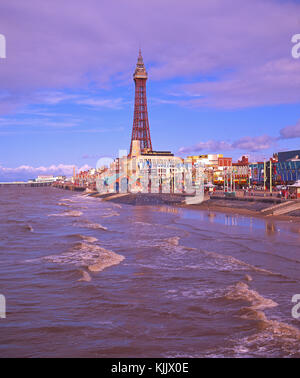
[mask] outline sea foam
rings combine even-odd
[[[83,214],[82,213],[81,211],[66,211],[62,213],[57,213],[49,214],[48,216],[62,217],[66,216],[75,217],[79,217]]]
[[[119,264],[120,262],[124,260],[124,256],[118,254],[114,252],[101,247],[97,245],[85,242],[79,242],[74,245],[71,250],[68,251],[59,255],[52,255],[44,257],[43,260],[53,263],[62,264],[71,264],[79,267],[83,267],[87,268],[90,272],[97,272],[101,271],[110,266]]]

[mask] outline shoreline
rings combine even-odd
[[[195,204],[191,205],[183,204],[179,205],[179,207],[195,210],[212,211],[217,212],[234,215],[240,215],[250,217],[254,217],[261,218],[267,220],[285,221],[289,222],[300,223],[300,216],[286,215],[270,215],[268,216],[258,211],[253,210],[245,208],[241,208],[232,206],[235,201],[227,200],[229,205],[225,206],[219,205],[212,202],[218,202],[215,200],[207,200],[199,204]]]
[[[296,215],[268,215],[261,213],[260,209],[265,209],[272,206],[273,204],[258,200],[254,202],[250,200],[249,201],[243,200],[244,201],[225,199],[227,200],[213,199],[208,199],[198,204],[187,204],[183,202],[184,200],[182,195],[156,194],[128,193],[111,193],[101,194],[97,192],[88,193],[89,196],[97,198],[102,198],[103,201],[112,201],[120,204],[137,205],[169,205],[186,209],[208,211],[220,212],[220,213],[240,215],[250,217],[254,217],[271,220],[292,222],[296,223],[300,223],[300,216]]]
[[[104,201],[111,201],[120,204],[125,204],[135,206],[149,206],[165,205],[188,209],[194,210],[211,211],[234,215],[239,215],[249,217],[255,217],[267,220],[283,221],[287,222],[300,223],[300,210],[299,214],[291,215],[267,215],[261,212],[262,209],[266,209],[273,206],[275,201],[269,201],[256,199],[255,201],[251,198],[248,200],[243,198],[241,199],[236,198],[232,199],[209,198],[198,204],[186,204],[184,201],[186,196],[179,194],[143,193],[100,193],[96,191],[89,192],[82,192],[82,195],[85,195],[101,199]],[[70,188],[53,186],[55,187],[66,190]]]

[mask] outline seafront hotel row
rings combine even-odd
[[[270,189],[270,175],[272,176],[272,186],[283,185],[292,185],[300,179],[300,150],[295,151],[281,152],[273,155],[275,156],[264,162],[249,162],[247,157],[243,156],[238,162],[232,162],[232,158],[224,158],[222,154],[210,154],[193,156],[189,156],[185,159],[178,157],[157,156],[141,155],[139,157],[141,162],[145,160],[151,170],[151,162],[155,156],[158,162],[158,172],[161,178],[173,177],[176,164],[180,165],[184,164],[192,167],[200,163],[204,168],[204,184],[212,184],[219,188],[223,188],[227,177],[231,175],[237,189],[241,189],[250,186],[265,187]],[[108,167],[101,167],[97,169],[92,169],[88,171],[80,172],[72,178],[75,186],[92,188],[96,188],[96,180],[109,174],[109,172],[119,172],[120,166],[122,159],[118,158]],[[137,166],[143,168],[143,164]]]

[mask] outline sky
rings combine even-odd
[[[148,73],[147,90],[149,121],[153,150],[169,150],[180,156],[213,153],[221,153],[236,160],[246,153],[253,162],[272,156],[273,152],[300,149],[300,59],[295,59],[291,52],[295,44],[291,40],[295,34],[300,34],[300,1],[282,0],[127,0],[53,0],[44,3],[39,0],[11,0],[0,5],[0,32],[6,39],[6,59],[0,58],[0,181],[23,180],[42,174],[72,174],[73,166],[80,170],[96,166],[98,159],[107,157],[116,158],[119,150],[129,149],[133,118],[134,94],[133,75],[140,47]]]

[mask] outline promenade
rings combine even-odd
[[[234,197],[229,194],[231,193],[227,193],[222,190],[217,190],[211,194],[211,199],[212,197],[216,198],[219,197],[223,199],[229,198],[231,199],[253,201],[260,201],[271,202],[280,203],[286,201],[290,199],[286,199],[282,196],[280,196],[278,191],[275,191],[271,193],[268,191],[262,191],[258,190],[250,192],[247,192],[243,190],[237,190],[235,191],[235,195]]]

